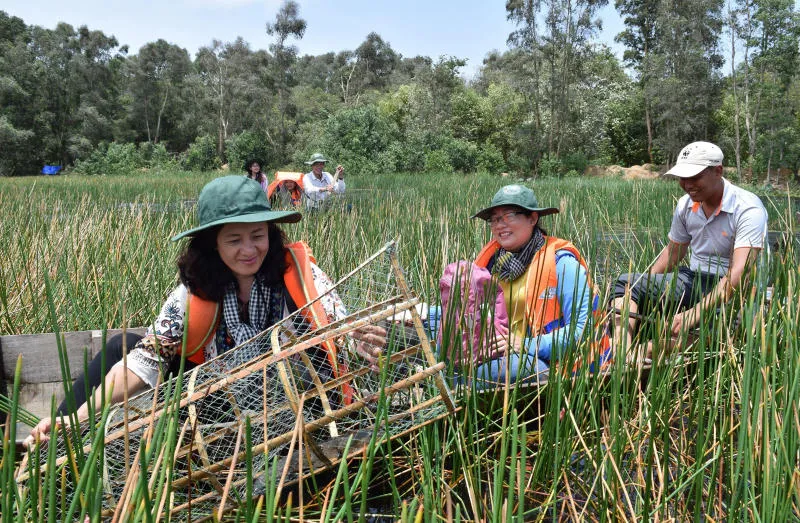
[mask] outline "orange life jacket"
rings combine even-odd
[[[558,280],[556,266],[556,251],[563,250],[570,252],[587,272],[588,287],[594,291],[588,265],[574,245],[567,240],[545,235],[545,245],[534,255],[526,282],[526,314],[530,335],[535,337],[565,326],[563,315],[557,292]],[[611,353],[610,338],[604,326],[595,324],[595,328],[601,330],[593,336],[593,353],[589,359],[590,369],[595,370],[594,362],[599,355],[600,369],[605,367],[611,363]],[[475,260],[475,264],[486,268],[501,246],[496,240],[492,240],[483,247]],[[593,317],[600,323],[603,314],[599,307],[599,294],[593,291],[592,306]],[[575,366],[575,371],[583,363],[578,359]]]
[[[186,321],[186,358],[197,365],[205,362],[205,347],[213,336],[221,319],[221,304],[200,298],[190,293]],[[299,309],[317,299],[319,295],[314,285],[311,270],[311,262],[317,263],[308,245],[303,242],[296,242],[288,245],[286,255],[287,269],[284,275],[284,282],[291,298]],[[327,316],[321,303],[317,300],[313,305],[302,312],[304,318],[314,330],[329,324]],[[329,339],[322,344],[335,376],[346,371],[338,361],[336,345]],[[345,402],[349,404],[352,393],[351,386],[344,386]]]

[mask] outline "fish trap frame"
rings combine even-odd
[[[292,482],[325,469],[348,456],[336,455],[341,449],[327,443],[342,442],[351,435],[371,434],[384,441],[406,434],[455,411],[454,401],[442,374],[444,366],[433,353],[413,296],[398,260],[396,243],[391,241],[319,297],[250,340],[183,374],[140,394],[111,411],[102,432],[102,453],[78,471],[74,451],[92,457],[92,436],[98,441],[97,431],[83,424],[79,431],[64,427],[48,443],[57,445],[55,465],[61,492],[54,507],[61,520],[84,474],[101,475],[103,486],[103,516],[125,521],[137,509],[130,504],[144,473],[150,498],[159,500],[158,517],[169,511],[173,520],[202,520],[234,509],[247,500],[248,480],[264,486],[269,466],[278,460],[299,462],[287,477]],[[16,473],[19,488],[28,488],[31,481],[41,481],[48,464],[31,462],[33,452],[27,454]],[[336,320],[320,328],[310,328],[308,319],[322,299],[335,311]],[[376,366],[360,356],[356,346],[368,349],[380,347],[382,354]],[[384,341],[357,335],[376,326],[385,331]],[[140,451],[160,441],[161,451],[142,462]],[[252,461],[247,464],[245,444],[245,420],[249,420]],[[302,457],[290,457],[298,437],[305,446]],[[43,443],[38,456],[47,456],[47,443]]]

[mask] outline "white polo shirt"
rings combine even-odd
[[[316,177],[313,172],[306,173],[303,179],[303,188],[307,198],[306,202],[308,209],[319,208],[323,201],[332,194],[328,192],[321,192],[320,190],[332,184],[334,194],[343,194],[345,191],[345,182],[341,179],[333,185],[333,176],[328,172],[323,171],[321,180]]]
[[[673,242],[690,245],[690,269],[721,276],[727,273],[734,248],[749,247],[763,248],[766,241],[767,231],[767,212],[761,201],[756,195],[729,182],[723,178],[724,190],[720,206],[710,217],[706,217],[701,204],[692,202],[688,194],[680,198],[674,212],[669,237]]]

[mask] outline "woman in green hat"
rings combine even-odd
[[[318,328],[344,316],[344,308],[335,291],[327,292],[334,286],[329,278],[315,263],[307,246],[301,242],[289,244],[278,224],[298,222],[302,216],[296,211],[272,211],[264,191],[256,181],[240,176],[227,176],[213,180],[202,189],[197,204],[198,226],[174,236],[173,241],[189,237],[177,261],[180,283],[166,300],[157,319],[149,327],[144,337],[127,334],[127,344],[133,347],[127,358],[127,371],[122,361],[122,340],[113,338],[107,344],[105,362],[109,370],[105,378],[106,386],[116,383],[111,400],[116,403],[148,386],[154,387],[158,379],[178,369],[182,353],[187,357],[185,368],[191,368],[243,343],[306,304],[313,302],[304,318],[307,325],[295,327],[299,329]],[[99,355],[90,364],[87,375],[79,377],[72,389],[75,396],[59,406],[61,416],[76,406],[79,420],[88,417],[85,389],[95,390],[95,405],[100,405],[103,370]],[[385,341],[385,331],[376,327],[369,327],[353,333],[355,351],[369,363],[375,366]],[[337,348],[332,344],[321,346],[329,372],[336,374],[338,367]],[[46,437],[52,424],[47,417],[31,433],[31,438]]]
[[[487,269],[502,290],[508,317],[508,325],[501,326],[486,348],[487,360],[481,362],[474,371],[479,380],[503,383],[507,377],[511,383],[545,375],[552,364],[564,355],[564,351],[578,342],[586,329],[592,307],[592,288],[586,263],[574,245],[566,240],[547,235],[540,225],[540,218],[560,212],[554,207],[540,207],[533,191],[525,186],[515,184],[503,187],[495,194],[490,205],[472,216],[485,220],[489,226],[492,238],[483,248],[474,262],[478,267]]]

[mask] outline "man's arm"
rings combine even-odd
[[[686,255],[688,251],[688,244],[682,244],[669,240],[668,244],[663,248],[650,270],[650,274],[662,274],[670,272],[675,268]]]
[[[734,249],[728,272],[707,295],[693,307],[675,316],[672,323],[672,335],[677,335],[697,324],[702,314],[716,307],[718,303],[723,303],[728,301],[739,286],[746,271],[750,265],[757,257],[761,249],[754,247],[741,247]]]

